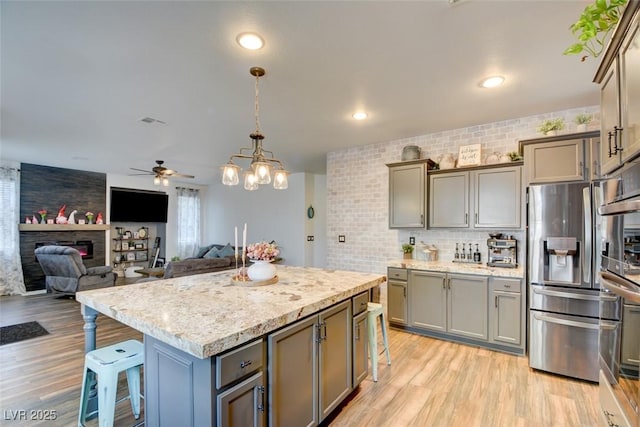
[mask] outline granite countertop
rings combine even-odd
[[[456,273],[477,275],[506,277],[517,278],[524,278],[524,269],[521,265],[516,268],[488,267],[485,263],[481,264],[463,263],[455,263],[451,261],[432,261],[406,260],[393,260],[387,264],[389,267],[400,268]]]
[[[231,280],[234,270],[146,282],[124,286],[106,288],[76,293],[77,301],[148,335],[199,358],[207,358],[263,335],[383,283],[386,279],[384,275],[366,273],[283,266],[277,265],[276,269],[279,280],[277,284],[255,287],[231,284]]]

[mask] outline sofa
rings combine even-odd
[[[187,258],[183,260],[169,262],[166,267],[163,279],[173,278],[219,271],[227,270],[235,268],[235,248],[229,244],[225,245],[213,244],[200,248],[194,257]],[[239,256],[241,255],[241,249],[239,249]]]

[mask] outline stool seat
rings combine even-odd
[[[369,339],[369,344],[372,363],[372,374],[374,382],[377,382],[378,378],[378,366],[377,335],[377,319],[380,318],[384,347],[388,365],[391,365],[391,360],[388,345],[387,329],[384,312],[382,304],[371,302],[369,302],[367,306],[367,323]]]
[[[139,419],[140,414],[140,368],[144,363],[144,344],[136,340],[129,340],[88,352],[85,356],[85,364],[78,421],[78,426],[83,426],[87,417],[94,413],[87,414],[87,406],[92,380],[91,371],[98,376],[97,392],[98,396],[98,415],[99,427],[113,427],[116,398],[116,394],[118,386],[118,373],[126,371],[129,395],[119,401],[129,398],[135,419]]]

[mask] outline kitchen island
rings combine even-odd
[[[306,403],[302,400],[311,395],[315,398],[308,413],[299,410],[297,415],[311,416],[318,422],[353,390],[352,372],[352,316],[357,310],[351,307],[357,298],[368,297],[368,291],[386,281],[383,275],[295,267],[277,266],[278,283],[266,286],[234,285],[231,280],[233,270],[76,293],[76,299],[83,304],[87,349],[95,346],[95,316],[100,312],[143,333],[145,338],[145,409],[146,425],[232,425],[234,417],[246,402],[251,402],[258,421],[268,414],[271,425],[285,424],[294,414],[280,414],[284,404],[299,409]],[[323,403],[319,395],[324,395],[315,387],[322,387],[322,356],[327,360],[348,360],[341,378],[345,382],[348,376],[349,393],[342,391],[332,400]],[[292,356],[285,353],[292,353],[301,362],[289,367],[294,377],[305,378],[294,368],[309,368],[309,375],[314,378],[309,384],[315,390],[283,390],[278,381],[279,364]],[[287,341],[282,333],[299,327],[311,333],[311,340]],[[279,396],[295,396],[300,395],[300,401],[280,402]],[[263,365],[270,369],[268,385],[264,383]]]

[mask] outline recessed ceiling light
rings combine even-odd
[[[237,42],[243,47],[250,50],[256,50],[262,48],[264,45],[264,41],[262,37],[255,33],[240,33],[236,38]]]
[[[501,76],[492,76],[485,79],[481,82],[481,86],[485,88],[493,88],[499,86],[504,82],[505,78]]]
[[[357,112],[352,115],[352,117],[356,120],[363,120],[367,118],[368,116],[369,115],[365,112]]]

